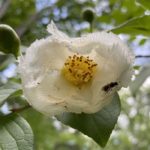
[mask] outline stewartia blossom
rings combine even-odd
[[[116,35],[112,33],[102,32],[98,32],[85,35],[81,37],[75,38],[70,38],[65,34],[58,30],[53,22],[48,25],[48,32],[51,33],[51,36],[40,40],[36,40],[26,51],[25,56],[21,56],[19,60],[19,68],[22,80],[24,94],[28,100],[28,101],[34,108],[43,113],[49,115],[53,115],[58,114],[63,112],[86,113],[94,113],[102,109],[106,105],[110,102],[115,92],[122,87],[126,87],[131,79],[132,71],[132,66],[133,57],[128,48]]]

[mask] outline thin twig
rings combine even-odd
[[[2,19],[5,15],[10,5],[11,1],[12,0],[3,0],[2,5],[0,8],[0,19]]]
[[[15,29],[17,33],[19,36],[20,37],[22,37],[27,30],[29,29],[33,22],[36,22],[41,16],[45,11],[51,11],[52,6],[51,8],[51,6],[48,6],[44,8],[38,12],[37,12],[29,17],[29,18],[22,23],[19,27]]]
[[[150,58],[150,55],[137,55],[134,57],[139,58]]]

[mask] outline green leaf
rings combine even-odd
[[[0,90],[0,105],[2,105],[5,100],[13,93],[16,91],[13,89],[2,89],[4,90]]]
[[[103,147],[105,146],[116,123],[121,110],[120,101],[118,94],[116,93],[113,98],[111,103],[98,112],[94,114],[87,114],[81,113],[83,114],[64,113],[61,115],[57,116],[57,119],[63,123],[72,127],[80,131],[86,135],[94,139],[99,145]]]
[[[14,63],[15,60],[13,56],[12,55],[0,54],[0,71],[2,71],[7,68],[9,64]]]
[[[81,150],[84,144],[88,142],[90,142],[81,135],[83,134],[76,133],[78,134],[73,134],[69,132],[68,133],[67,127],[61,124],[55,119],[52,117],[50,117],[50,118],[36,111],[35,109],[31,108],[29,109],[27,109],[21,112],[21,115],[29,122],[31,127],[32,127],[35,139],[35,143],[34,146],[35,150],[55,150],[55,147],[60,144],[66,144],[70,145],[70,141],[71,142],[71,146],[77,145],[81,148],[72,150]],[[59,150],[62,150],[64,148],[59,148]],[[66,148],[65,150],[70,150],[70,148],[68,149]]]
[[[31,129],[29,125],[26,120],[21,117],[17,115],[13,114],[13,115],[4,116],[0,116],[0,149],[5,150],[33,150],[33,134]]]
[[[142,39],[139,43],[139,45],[144,45],[147,40],[148,39],[143,38],[145,39]]]
[[[136,0],[137,3],[141,5],[146,9],[150,9],[150,1],[148,0]]]
[[[150,36],[150,16],[149,16],[143,15],[145,16],[136,17],[129,20],[117,27],[111,30],[113,32],[117,34],[123,33],[126,34],[135,35],[139,35]]]
[[[17,57],[19,52],[20,42],[20,40],[18,36],[14,30],[9,26],[4,24],[1,24],[0,27],[0,51],[4,52],[2,53],[10,54],[8,53],[14,54],[15,57]]]
[[[130,87],[132,94],[135,95],[136,93],[147,78],[149,75],[150,77],[150,67],[144,67],[137,76],[135,80],[132,82],[131,81]]]
[[[8,100],[6,99],[14,96],[17,96],[22,94],[22,90],[21,90],[19,85],[17,84],[7,84],[5,85],[0,87],[0,106],[5,102],[3,101]]]

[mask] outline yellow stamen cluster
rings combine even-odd
[[[87,82],[92,79],[93,76],[96,70],[96,68],[97,64],[91,59],[89,59],[88,55],[87,57],[83,56],[79,56],[77,53],[77,55],[69,56],[64,64],[63,68],[62,69],[62,73],[68,81],[72,82],[75,85],[82,85],[82,84]]]

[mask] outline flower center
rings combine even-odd
[[[78,55],[69,56],[66,60],[62,69],[62,73],[68,81],[72,82],[75,85],[82,85],[80,84],[86,83],[90,80],[91,80],[95,73],[97,64],[91,59],[89,59],[89,57],[80,56],[77,54]]]

